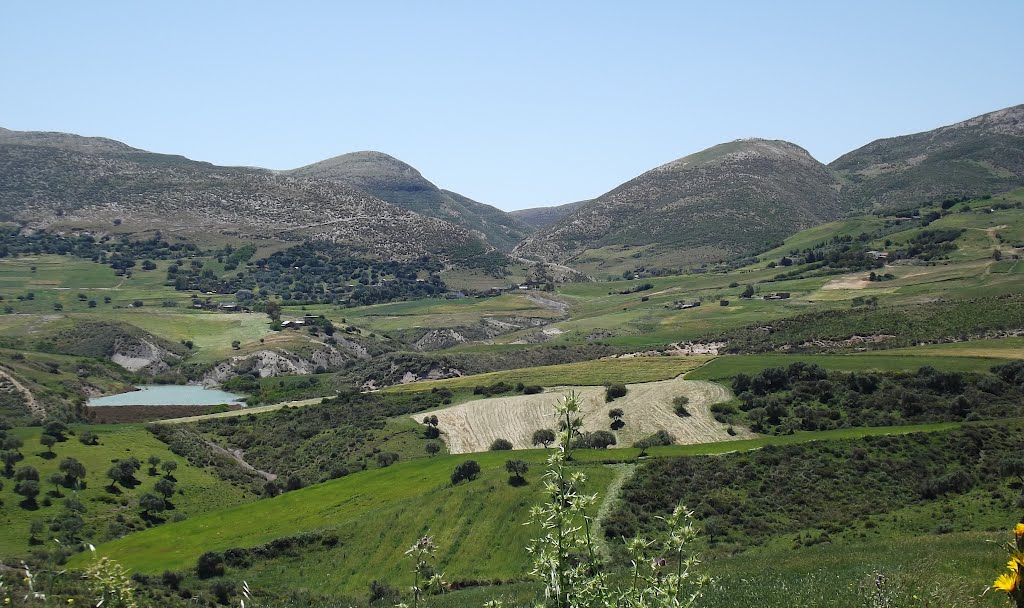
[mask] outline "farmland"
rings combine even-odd
[[[730,438],[725,426],[715,421],[710,412],[710,405],[732,398],[729,391],[714,383],[674,379],[662,381],[627,385],[627,395],[609,403],[605,400],[605,387],[585,386],[574,389],[580,400],[583,421],[582,432],[607,430],[611,421],[608,413],[614,408],[622,408],[624,426],[616,431],[617,447],[626,447],[661,430],[668,431],[678,444],[686,444],[719,441]],[[475,400],[452,407],[415,414],[413,418],[421,421],[425,416],[436,415],[444,438],[451,453],[457,454],[486,451],[497,438],[511,441],[514,450],[534,448],[531,437],[534,430],[555,427],[556,422],[551,415],[552,403],[570,391],[563,387],[555,387],[545,393]],[[683,417],[673,412],[673,399],[677,397],[687,397],[689,416]]]

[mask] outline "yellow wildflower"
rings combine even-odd
[[[1020,551],[1014,551],[1011,555],[1010,559],[1007,563],[1007,568],[1012,571],[1017,572],[1024,564],[1024,554]]]
[[[1019,538],[1024,535],[1024,523],[1019,523],[1015,525],[1014,531],[1015,537]]]
[[[1012,593],[1016,588],[1019,578],[1017,574],[1012,574],[1004,573],[995,580],[993,584],[993,588],[1003,591],[1007,593]]]

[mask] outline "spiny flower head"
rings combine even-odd
[[[1020,580],[1018,573],[1004,573],[995,580],[992,587],[998,590],[1005,592],[1009,594],[1014,592]]]

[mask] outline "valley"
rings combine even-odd
[[[675,506],[689,507],[700,531],[691,544],[712,576],[702,606],[872,605],[997,606],[1003,598],[983,594],[989,573],[1005,561],[993,547],[1020,518],[1024,398],[1024,106],[1015,106],[929,133],[878,141],[823,165],[794,143],[757,139],[728,142],[657,167],[589,201],[508,213],[437,186],[413,167],[383,152],[354,152],[290,170],[226,167],[137,149],[115,141],[64,134],[0,130],[0,452],[0,561],[28,560],[46,571],[54,598],[84,598],[81,578],[53,575],[57,565],[74,573],[107,556],[131,571],[144,606],[235,605],[244,580],[261,606],[383,606],[412,601],[407,548],[425,535],[437,545],[430,571],[449,581],[429,606],[533,605],[545,592],[526,548],[549,530],[533,520],[544,509],[572,508],[566,526],[584,525],[571,559],[590,561],[613,582],[629,581],[633,537],[663,538]],[[127,393],[139,385],[226,391],[225,403],[89,406],[90,399]],[[893,604],[879,604],[882,581]],[[552,487],[572,497],[551,500]]]

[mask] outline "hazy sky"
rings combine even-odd
[[[291,168],[350,151],[378,149],[410,163],[437,185],[508,210],[591,198],[652,167],[720,142],[751,136],[786,139],[803,146],[824,162],[877,138],[925,130],[1024,101],[1024,1],[924,2],[590,2],[392,1],[259,3],[254,1],[34,2],[0,3],[0,126],[21,130],[55,130],[110,137],[141,148],[225,164]]]

